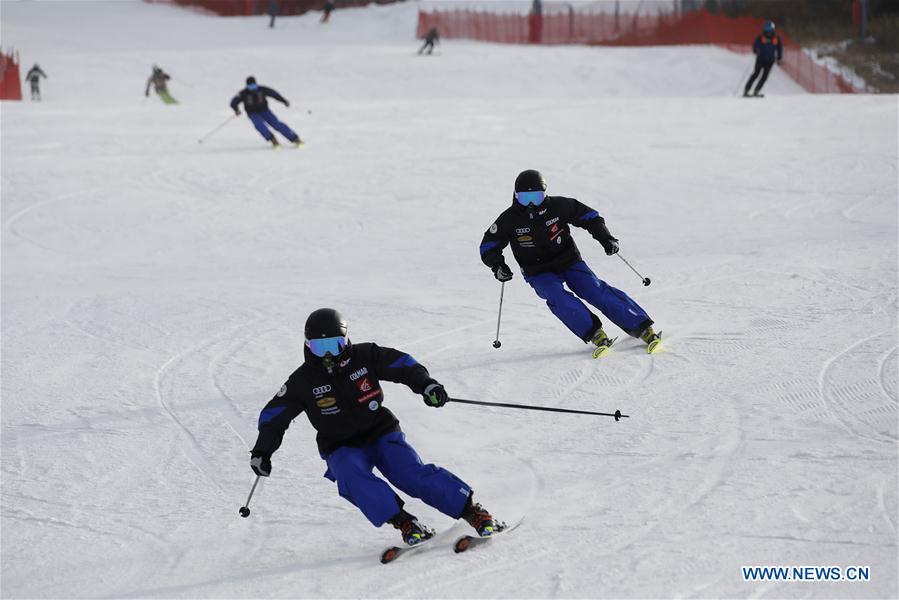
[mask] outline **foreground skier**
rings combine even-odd
[[[646,342],[648,352],[653,352],[660,342],[660,335],[652,330],[653,321],[641,307],[625,293],[599,279],[582,259],[569,230],[569,225],[586,229],[603,247],[607,255],[618,253],[618,240],[611,235],[603,219],[596,211],[572,198],[546,195],[546,180],[537,170],[525,170],[516,177],[512,205],[503,212],[484,234],[480,248],[481,260],[492,270],[497,280],[504,282],[512,279],[512,272],[506,264],[502,252],[506,245],[511,244],[513,256],[522,269],[524,279],[547,304],[554,315],[583,341],[597,346],[594,356],[601,357],[613,342],[604,331],[600,319],[585,306],[580,297],[593,305],[625,332]]]
[[[328,465],[325,477],[337,483],[339,494],[360,509],[376,528],[387,522],[400,531],[405,544],[415,545],[433,536],[434,532],[420,524],[416,518],[403,509],[403,501],[388,484],[371,472],[374,466],[391,483],[404,493],[421,500],[452,518],[462,518],[474,527],[480,537],[494,534],[495,525],[492,515],[472,500],[472,488],[453,474],[433,464],[423,464],[414,449],[406,440],[393,413],[382,406],[383,396],[380,380],[402,383],[421,395],[428,406],[441,407],[449,400],[446,391],[413,357],[398,350],[369,343],[352,344],[347,338],[347,323],[335,309],[323,308],[312,312],[305,324],[305,361],[289,378],[260,414],[258,438],[251,453],[251,468],[258,475],[268,477],[271,472],[271,455],[280,447],[284,433],[293,419],[304,411],[316,430],[319,452]]]

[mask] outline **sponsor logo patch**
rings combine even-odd
[[[327,397],[316,400],[316,405],[320,408],[328,408],[334,406],[337,402],[335,397]]]
[[[287,392],[287,385],[285,382],[284,386],[283,384],[277,394],[277,397],[283,397]]]
[[[498,230],[498,226],[497,223],[493,223],[490,227],[489,230],[491,234],[496,234]]]
[[[546,221],[546,225],[548,226],[553,224],[559,221],[559,217],[556,217]]]
[[[378,410],[379,405],[377,401],[373,400],[369,403],[369,410],[374,411]]]
[[[367,377],[356,382],[357,388],[362,392],[367,392],[371,390],[372,386]]]
[[[330,384],[326,384],[326,385],[313,388],[312,393],[317,396],[321,395],[328,392],[332,391],[332,387]]]
[[[381,394],[381,389],[375,389],[357,399],[359,403],[363,403]]]
[[[364,375],[368,374],[368,370],[367,367],[364,367],[352,373],[351,373],[349,377],[351,381],[355,381]]]
[[[524,236],[520,236],[516,239],[520,242],[528,242],[533,240],[532,236],[526,235],[522,235]]]
[[[517,235],[519,235],[526,234],[530,232],[530,228],[528,227],[524,227],[526,228],[519,228],[515,230]]]

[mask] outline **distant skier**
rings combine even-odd
[[[40,67],[38,63],[35,63],[31,69],[26,73],[26,79],[30,84],[31,100],[41,101],[40,88],[40,77],[48,78],[47,76]]]
[[[167,81],[172,77],[154,64],[151,75],[148,79],[144,94],[148,98],[151,85],[156,93],[165,104],[177,104],[177,101],[172,97],[167,88]]]
[[[771,21],[767,21],[763,27],[763,32],[755,40],[753,44],[753,52],[756,56],[754,70],[746,84],[743,95],[748,97],[753,83],[761,72],[761,77],[756,85],[752,95],[759,96],[762,88],[767,79],[775,60],[780,64],[783,56],[783,47],[781,37],[775,33],[775,24]]]
[[[497,280],[504,282],[513,278],[512,272],[505,262],[502,250],[511,243],[513,256],[521,268],[525,280],[547,304],[553,314],[581,339],[596,346],[595,356],[602,356],[613,341],[604,331],[600,319],[587,308],[580,297],[593,305],[625,332],[646,342],[648,352],[654,352],[662,337],[652,329],[653,321],[641,307],[625,293],[609,285],[597,277],[583,260],[569,230],[569,224],[585,229],[601,244],[609,257],[619,251],[618,240],[612,236],[598,212],[572,198],[546,195],[546,182],[542,174],[534,169],[520,172],[515,181],[512,205],[503,212],[484,234],[480,248],[481,259],[493,272]]]
[[[433,464],[423,464],[415,450],[407,441],[394,414],[383,406],[384,396],[381,381],[401,383],[422,396],[426,405],[441,408],[449,399],[444,387],[430,376],[426,368],[409,355],[398,350],[369,343],[352,344],[347,335],[347,323],[338,311],[324,307],[311,313],[305,324],[304,363],[294,372],[261,412],[258,424],[259,434],[251,453],[251,468],[257,475],[268,477],[271,472],[271,456],[280,447],[284,433],[294,418],[304,412],[315,429],[319,453],[327,465],[326,478],[336,482],[339,494],[358,508],[376,528],[387,522],[400,531],[404,542],[411,546],[431,537],[434,532],[420,524],[416,517],[404,510],[404,502],[386,482],[372,473],[374,466],[397,489],[424,502],[450,517],[467,521],[483,537],[495,532],[494,518],[480,504],[474,503],[472,488],[452,473]]]
[[[329,21],[330,16],[331,12],[335,9],[335,3],[331,0],[326,0],[323,6],[323,13],[320,22],[325,23]]]
[[[427,49],[427,54],[431,55],[435,47],[435,43],[439,43],[439,33],[437,27],[432,27],[426,34],[424,43],[417,53],[420,55]]]
[[[276,91],[270,88],[258,85],[254,76],[246,78],[246,87],[237,93],[231,101],[230,105],[236,115],[240,115],[239,104],[243,103],[245,112],[259,133],[276,148],[280,145],[273,133],[268,128],[266,124],[270,125],[296,146],[301,147],[303,143],[299,136],[287,125],[279,120],[269,109],[266,97],[270,97],[289,107],[290,103]]]
[[[278,0],[271,0],[269,3],[267,12],[270,17],[270,21],[269,28],[274,28],[276,18],[279,13],[280,9],[280,5]]]

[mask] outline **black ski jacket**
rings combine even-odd
[[[409,355],[393,348],[381,347],[373,343],[359,343],[351,346],[339,370],[330,374],[312,354],[304,347],[306,361],[294,372],[261,412],[258,425],[259,434],[251,455],[269,457],[280,447],[284,433],[294,418],[304,412],[318,433],[316,438],[320,454],[326,456],[341,446],[364,446],[391,432],[400,430],[399,422],[392,412],[383,406],[383,391],[380,385],[381,380],[405,384],[416,393],[422,393],[427,386],[437,382],[431,378],[426,368]]]
[[[247,88],[243,89],[235,95],[230,104],[231,108],[236,111],[239,104],[243,102],[245,112],[248,113],[262,112],[268,110],[268,105],[266,97],[270,97],[288,106],[289,102],[276,91],[270,88],[263,86],[259,86],[254,91]]]
[[[47,76],[40,67],[32,67],[26,75],[26,80],[33,84],[37,84],[41,76],[47,79]]]
[[[594,210],[573,198],[557,196],[547,196],[541,205],[524,207],[514,200],[512,205],[503,212],[484,234],[480,247],[481,260],[493,270],[504,261],[502,250],[511,243],[513,255],[525,275],[535,275],[546,272],[561,272],[580,260],[581,256],[570,232],[569,225],[585,229],[598,241],[605,246],[610,240],[616,240],[607,229],[603,218]]]

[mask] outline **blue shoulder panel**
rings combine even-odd
[[[590,220],[594,218],[597,218],[599,215],[597,211],[593,210],[581,217],[580,220],[583,221]]]
[[[388,368],[395,368],[412,367],[419,364],[414,358],[407,354],[403,354],[401,357],[388,366]]]

